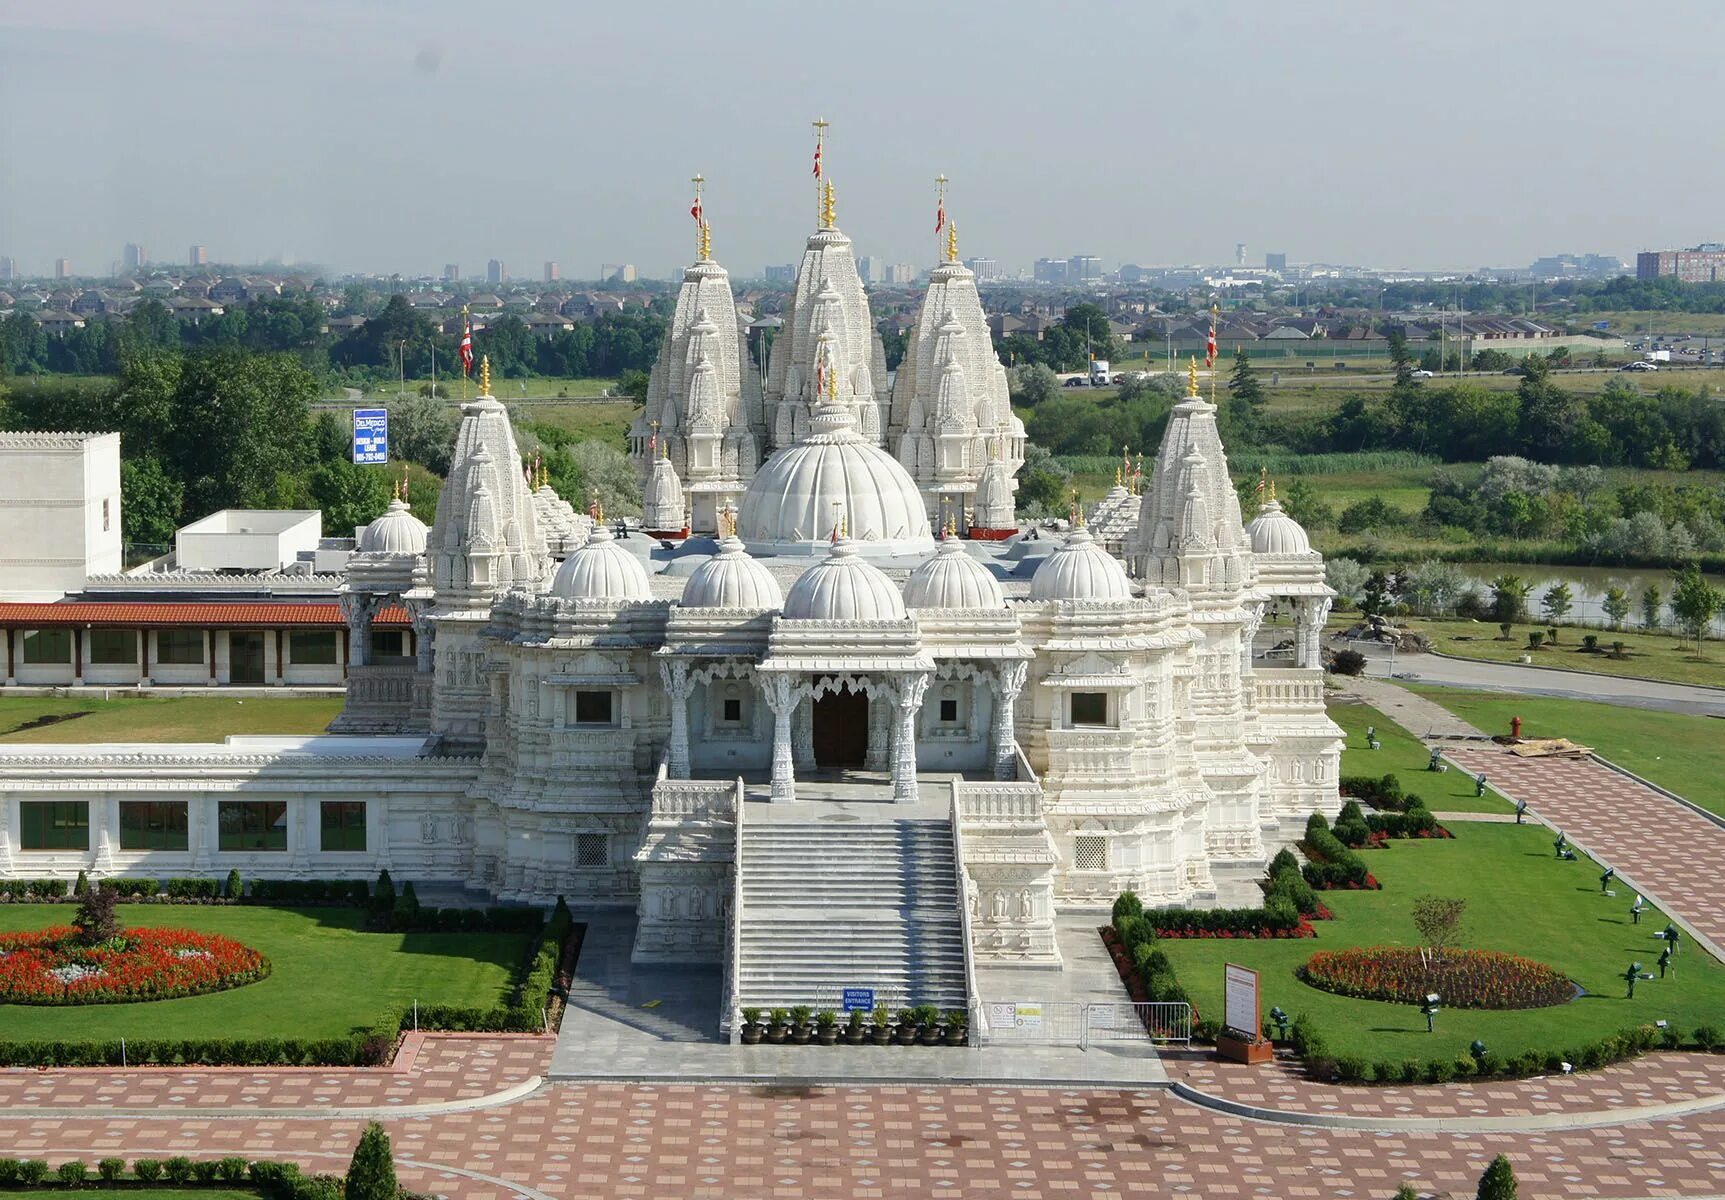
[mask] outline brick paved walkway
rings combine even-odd
[[[992,1198],[1123,1200],[1128,1196],[1251,1197],[1382,1200],[1405,1178],[1425,1193],[1470,1194],[1492,1154],[1510,1154],[1525,1198],[1707,1196],[1725,1192],[1725,1112],[1608,1129],[1527,1134],[1372,1133],[1263,1124],[1202,1110],[1159,1092],[954,1087],[803,1089],[559,1084],[505,1109],[389,1121],[405,1186],[469,1200],[516,1194],[465,1171],[557,1197],[637,1197],[665,1200]],[[180,1117],[117,1120],[94,1114],[48,1120],[0,1119],[0,1140],[11,1154],[60,1161],[74,1154],[238,1154],[296,1159],[326,1171],[344,1165],[362,1123]]]
[[[1251,1067],[1220,1061],[1207,1052],[1162,1055],[1170,1077],[1208,1094],[1238,1103],[1286,1112],[1399,1120],[1441,1118],[1502,1118],[1597,1114],[1610,1110],[1624,1112],[1623,1121],[1632,1120],[1632,1110],[1675,1104],[1725,1101],[1725,1055],[1663,1052],[1581,1075],[1437,1086],[1374,1087],[1326,1085],[1307,1080],[1292,1061],[1279,1060],[1273,1066]]]
[[[396,1062],[407,1069],[253,1069],[143,1068],[128,1070],[0,1070],[0,1113],[17,1110],[126,1109],[220,1110],[378,1108],[472,1100],[508,1089],[546,1071],[554,1044],[554,1038],[430,1034],[413,1037]]]
[[[1658,898],[1666,911],[1677,913],[1716,947],[1725,946],[1725,893],[1720,874],[1725,864],[1725,830],[1667,797],[1589,759],[1521,758],[1496,749],[1464,748],[1445,752],[1466,770],[1486,773],[1492,787],[1512,799],[1524,799],[1540,820],[1560,830],[1593,856]]]

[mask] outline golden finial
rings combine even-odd
[[[402,465],[402,474],[399,483],[399,497],[405,504],[408,500],[409,476],[409,471],[408,464],[404,462]]]
[[[824,184],[820,217],[821,221],[821,228],[829,230],[835,228],[836,218],[836,191],[833,183],[829,178]]]
[[[1276,488],[1273,478],[1269,483],[1268,495],[1271,502],[1276,502]]]
[[[735,537],[735,515],[732,506],[728,503],[719,510],[717,521],[719,536],[724,537]]]
[[[1195,398],[1199,397],[1198,372],[1195,356],[1192,356],[1189,360],[1187,398]]]
[[[703,219],[700,230],[698,250],[701,261],[710,261],[712,256],[711,245],[710,225]]]
[[[1122,468],[1117,464],[1114,470],[1114,486],[1117,488],[1123,486],[1123,475]]]
[[[841,511],[840,522],[840,538],[849,538],[848,527],[848,513]]]
[[[956,222],[948,221],[947,228],[946,262],[957,262],[959,258]]]
[[[487,397],[491,396],[491,389],[489,359],[488,354],[481,357],[480,379],[481,395]]]
[[[836,404],[838,397],[837,374],[830,360],[830,355],[827,355],[826,378],[829,399]]]

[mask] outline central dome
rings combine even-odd
[[[742,499],[738,533],[752,550],[781,554],[818,554],[825,551],[837,526],[857,540],[857,550],[868,555],[921,554],[933,550],[933,541],[925,504],[912,478],[895,458],[857,433],[853,413],[829,402],[814,413],[807,437],[775,454],[759,469]]]

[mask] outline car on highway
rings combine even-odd
[[[1434,371],[1423,369],[1416,369],[1411,372],[1411,378],[1416,379],[1429,379],[1434,378]]]
[[[1089,386],[1089,381],[1081,376],[1067,379],[1063,382],[1062,386],[1066,388],[1077,388]]]
[[[1634,361],[1624,365],[1619,369],[1622,371],[1633,371],[1637,372],[1652,371],[1657,371],[1659,366],[1655,363],[1646,361]]]

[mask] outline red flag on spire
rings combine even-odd
[[[818,141],[814,152],[813,163],[813,174],[818,180],[822,175],[822,144]]]
[[[703,225],[703,207],[700,198],[697,196],[690,208],[690,214],[692,218],[698,226]]]
[[[463,366],[464,375],[471,375],[474,358],[472,340],[471,322],[464,309],[462,337],[459,344],[459,356]]]
[[[1215,316],[1215,309],[1212,310],[1206,345],[1206,368],[1213,368],[1217,355],[1217,350]]]
[[[934,234],[939,235],[942,231],[946,222],[946,216],[944,208],[944,201],[941,200],[937,209],[937,218]]]

